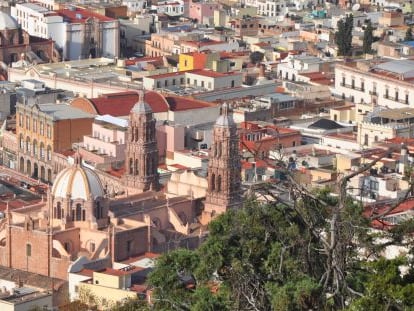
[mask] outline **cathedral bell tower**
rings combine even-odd
[[[157,171],[158,163],[158,152],[156,136],[156,122],[151,108],[144,100],[144,91],[139,91],[139,101],[135,104],[130,113],[128,130],[128,134],[126,146],[126,156],[125,163],[126,171],[124,177],[125,186],[136,189],[139,192],[150,190],[158,191],[159,187],[159,176]]]
[[[223,104],[222,111],[213,128],[213,142],[210,153],[208,169],[208,187],[206,195],[205,207],[203,213],[201,221],[204,225],[217,215],[221,214],[229,209],[241,207],[242,203],[241,190],[241,167],[239,151],[239,139],[237,130],[237,126],[233,119],[232,115],[227,104]]]

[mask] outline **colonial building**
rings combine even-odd
[[[409,59],[399,60],[385,60],[380,60],[358,61],[341,64],[337,64],[335,68],[335,86],[334,93],[343,98],[355,103],[370,104],[382,106],[390,108],[404,108],[408,106],[412,106],[414,95],[414,86],[413,82],[414,74],[414,61]]]
[[[80,58],[97,57],[117,57],[119,53],[119,21],[115,19],[98,14],[91,11],[70,6],[70,7],[54,11],[48,9],[34,3],[20,3],[13,7],[12,13],[22,27],[22,29],[30,34],[43,38],[52,38],[61,52],[63,59],[68,60],[75,60]]]
[[[23,29],[21,29],[17,21],[12,17],[4,12],[0,12],[0,62],[10,65],[19,61],[26,62],[27,64],[32,63],[38,63],[49,62],[58,60],[58,55],[54,49],[54,42],[47,37],[46,38],[34,37]],[[7,77],[7,72],[1,73]]]
[[[201,219],[202,223],[207,223],[214,217],[227,211],[227,210],[240,207],[242,203],[241,192],[241,168],[239,152],[239,138],[236,124],[233,119],[232,115],[226,103],[222,108],[222,113],[216,122],[213,131],[213,143],[209,160],[208,173],[208,187],[207,191],[204,211]]]
[[[52,182],[54,176],[58,173],[58,169],[53,166],[53,153],[67,150],[72,148],[72,144],[81,140],[84,135],[91,133],[93,116],[80,110],[64,104],[30,104],[18,103],[16,106],[16,132],[18,143],[18,170],[34,178],[39,178],[44,181],[48,182]]]

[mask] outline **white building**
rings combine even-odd
[[[337,64],[335,68],[335,89],[332,91],[337,95],[356,103],[369,103],[390,108],[403,108],[409,106],[414,107],[414,60],[393,60],[391,61],[385,61],[377,64],[372,61],[360,61],[341,64]]]
[[[288,7],[289,1],[281,0],[246,0],[246,5],[249,6],[256,7],[257,9],[257,14],[261,16],[275,17],[277,22],[278,21],[283,21],[285,17],[285,15],[289,12],[289,8]]]
[[[165,89],[183,87],[199,88],[200,91],[213,91],[221,89],[240,87],[242,84],[243,77],[241,73],[237,72],[222,73],[209,70],[202,69],[200,70],[195,70],[183,72],[176,72],[149,76],[143,78],[143,84],[144,88],[149,90],[158,89]]]
[[[182,16],[184,13],[184,2],[180,0],[167,0],[165,1],[158,1],[157,4],[152,6],[152,9],[157,11],[157,14],[164,14],[170,16],[175,16],[173,17]]]
[[[21,3],[12,8],[12,16],[16,18],[23,30],[27,31],[30,35],[48,39],[51,38],[56,42],[56,45],[61,51],[63,59],[68,60],[74,60],[91,57],[117,57],[119,53],[119,21],[90,11],[72,7],[55,11],[50,11],[49,9],[33,3]]]
[[[319,58],[314,56],[302,55],[295,56],[290,54],[284,61],[284,62],[279,64],[277,68],[279,78],[286,80],[297,81],[298,75],[302,73],[319,72],[321,67],[321,64],[326,62]]]
[[[145,0],[122,0],[122,5],[128,6],[127,7],[127,8],[129,15],[131,15],[138,12],[142,12],[147,6],[147,1]]]

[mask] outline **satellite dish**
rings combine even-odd
[[[358,11],[360,8],[360,4],[357,3],[352,6],[352,11]]]

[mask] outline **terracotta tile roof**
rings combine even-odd
[[[379,204],[377,203],[366,207],[363,214],[367,217],[374,215],[382,214],[384,212],[389,208],[391,203],[383,204]],[[414,199],[408,199],[408,200],[402,203],[397,207],[386,215],[392,215],[407,212],[414,209]]]
[[[90,99],[96,110],[99,115],[103,115],[108,114],[117,117],[130,115],[129,114],[131,110],[139,98],[138,94],[135,92],[121,92],[119,93],[106,94],[96,98]],[[167,112],[168,110],[168,105],[166,101],[162,95],[156,92],[150,91],[145,92],[145,100],[151,107],[154,113]]]
[[[201,101],[194,99],[185,97],[173,96],[168,96],[167,95],[166,100],[167,101],[171,111],[181,111],[193,109],[198,109],[212,107],[216,107],[217,105],[216,104],[207,102]]]
[[[88,269],[83,269],[77,273],[84,276],[91,277],[92,279],[94,270]]]
[[[85,23],[88,19],[93,18],[97,19],[101,22],[108,22],[115,21],[115,20],[106,16],[95,13],[91,11],[78,8],[74,9],[76,10],[66,9],[57,10],[56,13],[61,16],[68,20],[71,23]]]

